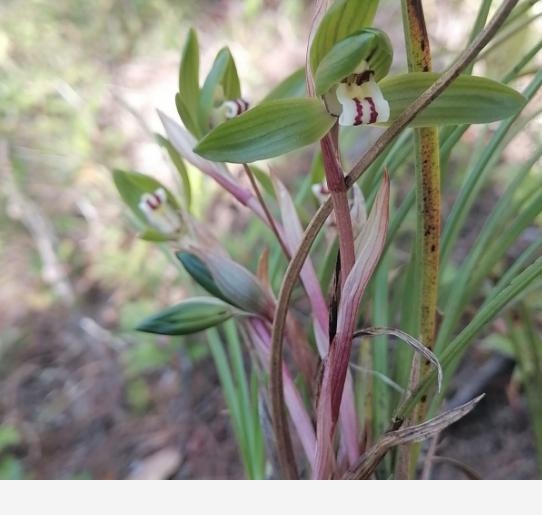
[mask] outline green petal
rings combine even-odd
[[[197,109],[200,91],[199,86],[199,47],[196,32],[191,28],[186,38],[182,53],[179,74],[179,92],[176,97],[176,104],[180,116],[187,129],[197,137],[201,136],[201,130],[197,121]]]
[[[327,53],[336,43],[349,36],[361,29],[371,26],[378,4],[378,0],[338,0],[328,11],[322,19],[319,25],[311,45],[310,54],[310,62],[313,72],[317,69],[320,62]]]
[[[199,99],[199,122],[205,133],[209,125],[209,118],[213,104],[215,91],[218,86],[222,86],[225,99],[236,99],[241,97],[240,84],[235,63],[230,51],[227,47],[223,47],[218,53],[210,71],[203,85]]]
[[[315,75],[316,95],[322,95],[342,79],[353,73],[362,60],[368,61],[369,68],[375,72],[375,80],[381,80],[388,72],[393,59],[393,50],[388,36],[380,30],[371,28],[362,30],[355,34],[344,39],[333,46],[320,63]]]

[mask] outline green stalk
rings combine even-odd
[[[433,349],[435,343],[439,266],[441,211],[440,184],[440,164],[438,128],[421,128],[415,130],[416,164],[417,245],[415,258],[421,285],[417,297],[420,313],[420,325],[419,329],[420,339],[427,348]],[[416,72],[422,71],[426,72],[431,71],[431,53],[421,0],[402,0],[402,4],[409,71]],[[427,409],[427,399],[420,403],[417,421],[421,422],[425,417]],[[421,369],[422,376],[429,372],[430,364],[423,363]]]

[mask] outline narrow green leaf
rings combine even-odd
[[[448,377],[451,372],[448,367],[458,361],[480,330],[486,326],[497,314],[511,303],[521,298],[529,286],[542,275],[542,257],[540,257],[520,273],[505,287],[497,293],[489,296],[487,300],[468,324],[451,342],[447,343],[445,349],[439,357]],[[434,379],[435,372],[431,372],[422,382],[409,399],[398,409],[396,416],[403,417],[411,413],[423,394],[427,391]],[[445,393],[444,389],[441,396]]]
[[[179,68],[179,91],[183,104],[187,109],[187,113],[191,119],[195,119],[197,114],[197,109],[199,93],[199,51],[198,38],[195,30],[191,28],[186,37],[181,57],[181,64]]]
[[[337,0],[322,19],[312,42],[310,52],[310,60],[311,68],[314,72],[323,58],[336,43],[356,32],[371,25],[378,6],[378,0]]]
[[[435,100],[414,119],[410,126],[417,127],[485,123],[507,118],[517,113],[527,101],[520,93],[498,82],[483,77],[469,76],[464,75],[459,77]],[[416,72],[384,78],[379,84],[383,95],[390,105],[390,119],[385,125],[389,125],[429,87],[439,78],[439,74],[433,73]]]
[[[116,187],[121,197],[125,203],[139,219],[147,224],[147,220],[145,216],[138,207],[141,197],[145,193],[153,192],[159,188],[163,188],[166,192],[168,198],[168,202],[175,208],[179,207],[175,198],[168,189],[155,179],[149,176],[137,172],[127,171],[117,169],[113,171],[113,179]]]
[[[196,31],[192,27],[188,32],[182,52],[179,75],[179,90],[182,94],[184,99],[196,104],[199,93],[199,48]]]
[[[234,382],[232,368],[230,364],[224,348],[225,346],[219,333],[216,329],[212,329],[207,332],[209,345],[214,361],[220,381],[222,390],[230,416],[231,421],[243,463],[248,477],[250,478],[252,474],[251,465],[248,455],[249,452],[247,439],[243,429],[239,392]]]
[[[184,335],[198,332],[217,325],[227,320],[233,316],[231,307],[217,299],[202,297],[194,297],[162,311],[144,320],[136,329],[137,331],[168,335]]]
[[[316,141],[326,134],[335,122],[334,118],[328,114],[321,102],[316,99],[303,98],[305,99],[282,99],[262,103],[245,113],[218,126],[202,139],[194,151],[206,158],[216,161],[243,163],[274,157],[300,148]]]
[[[187,169],[181,156],[169,140],[158,134],[154,134],[160,146],[166,149],[171,160],[179,173],[181,179],[186,209],[189,211],[191,204],[192,196],[190,180]]]
[[[293,73],[281,82],[265,97],[263,101],[267,101],[285,98],[304,97],[306,92],[305,68],[300,68]]]
[[[360,31],[336,43],[324,57],[317,68],[315,75],[316,94],[321,95],[328,91],[332,86],[355,71],[361,61],[367,61],[370,69],[374,72],[377,81],[383,78],[389,71],[393,58],[393,50],[388,36],[383,32],[377,29],[369,28]]]
[[[238,332],[233,321],[229,321],[224,325],[224,330],[228,346],[230,359],[232,366],[232,371],[236,382],[239,402],[241,419],[243,431],[243,435],[248,453],[247,471],[251,473],[247,476],[251,479],[263,479],[265,476],[263,466],[261,466],[263,451],[263,445],[258,445],[258,437],[260,436],[261,430],[258,418],[253,416],[254,411],[250,394],[249,383],[243,357],[243,352]],[[257,397],[255,400],[257,404]]]
[[[178,113],[186,128],[194,137],[198,139],[202,137],[203,133],[199,125],[197,109],[197,103],[194,109],[189,108],[183,99],[182,95],[178,92],[175,96],[175,102]]]
[[[209,126],[209,118],[214,102],[217,88],[221,87],[225,99],[236,99],[241,96],[240,85],[234,60],[229,49],[225,47],[218,52],[211,69],[202,87],[199,99],[199,122],[205,133]]]

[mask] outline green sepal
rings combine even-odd
[[[449,85],[445,91],[439,96],[414,119],[410,126],[419,127],[487,123],[503,119],[513,116],[525,105],[526,99],[521,94],[509,87],[488,78],[473,76],[461,75]],[[437,73],[416,72],[387,77],[378,83],[383,95],[390,105],[390,118],[388,122],[379,125],[389,125],[427,89],[441,76]]]
[[[274,88],[267,95],[262,101],[267,101],[288,98],[295,98],[304,97],[306,94],[306,85],[305,70],[304,68],[300,68],[287,77]]]
[[[181,57],[181,61],[179,71],[179,91],[175,99],[178,112],[186,128],[197,138],[201,137],[202,133],[198,121],[198,110],[200,90],[199,85],[199,48],[196,31],[192,27],[188,33],[186,38]]]

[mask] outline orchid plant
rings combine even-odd
[[[531,51],[502,82],[471,75],[472,63],[508,18],[518,1],[506,0],[486,25],[491,0],[482,3],[469,46],[444,73],[431,72],[430,48],[420,0],[403,0],[403,9],[409,72],[390,76],[394,50],[387,34],[373,26],[378,0],[336,0],[330,7],[318,1],[305,68],[294,72],[253,107],[244,99],[234,59],[227,47],[219,52],[202,86],[199,79],[199,51],[196,31],[189,31],[182,55],[176,104],[181,122],[159,112],[166,135],[158,140],[166,148],[181,177],[182,189],[175,193],[145,174],[116,170],[113,178],[120,194],[144,228],[141,238],[169,246],[186,271],[210,296],[190,298],[145,319],[137,329],[157,334],[182,335],[207,330],[248,477],[327,478],[414,477],[419,447],[410,445],[435,435],[473,409],[479,398],[451,410],[439,412],[448,383],[462,356],[478,334],[501,310],[520,297],[542,275],[542,259],[532,261],[538,247],[527,250],[486,296],[477,314],[459,331],[458,324],[468,303],[512,242],[503,245],[493,242],[493,256],[480,254],[511,211],[511,204],[499,206],[473,250],[454,285],[442,273],[479,187],[477,182],[496,156],[509,129],[541,85],[540,71],[521,94],[507,85],[535,55]],[[217,183],[270,229],[276,241],[272,254],[282,253],[289,265],[284,273],[271,268],[268,249],[262,247],[257,272],[234,261],[209,230],[190,210],[190,182],[186,162]],[[483,124],[503,120],[467,178],[440,238],[440,166],[445,167],[452,148],[470,124]],[[318,142],[313,165],[297,195],[292,195],[276,174],[268,174],[252,163],[281,156]],[[372,139],[368,127],[386,128],[348,173],[343,138],[344,127],[357,127],[357,140]],[[410,258],[402,264],[395,255],[396,238],[408,213],[415,208],[418,223]],[[396,206],[393,184],[411,154],[415,159],[416,187]],[[299,280],[311,309],[303,316],[289,302]],[[540,211],[540,203],[513,229],[516,236]],[[319,207],[307,226],[302,223],[300,213],[316,203]],[[231,171],[239,163],[252,188],[247,188]],[[317,242],[317,253],[326,255],[324,260],[308,255],[320,231],[327,237]],[[406,344],[404,348],[386,346],[391,336]],[[241,338],[247,353],[232,345]],[[229,358],[222,347],[225,338],[232,353]],[[250,357],[251,378],[247,378],[246,356]],[[447,306],[440,316],[436,303]],[[375,345],[363,345],[371,337]]]

